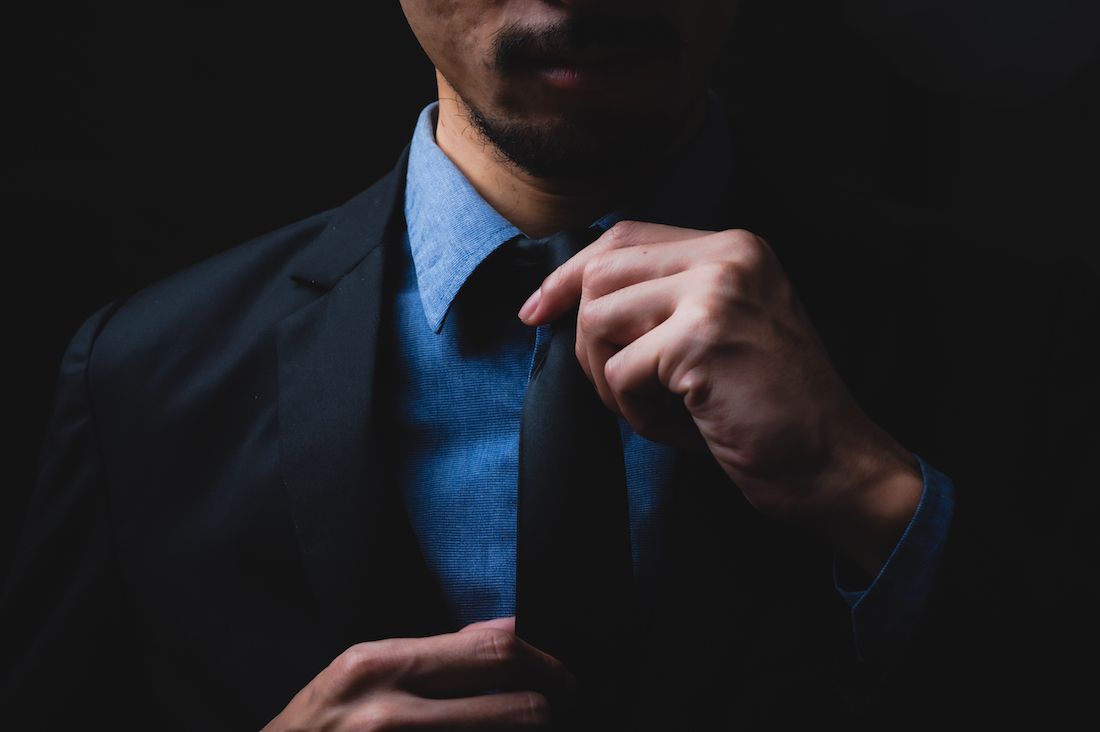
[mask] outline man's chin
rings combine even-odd
[[[651,116],[646,123],[620,121],[607,114],[594,114],[585,118],[575,119],[559,117],[538,122],[494,119],[487,117],[476,110],[471,110],[471,122],[479,132],[505,159],[534,177],[551,180],[591,180],[620,177],[643,170],[662,154],[655,142],[675,139],[675,134],[669,134],[669,126],[655,124]]]

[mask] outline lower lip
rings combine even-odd
[[[637,59],[627,59],[595,64],[573,64],[557,61],[547,63],[536,68],[538,75],[552,86],[568,91],[602,91],[610,89],[639,76],[649,69],[650,65]]]

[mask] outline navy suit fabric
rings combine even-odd
[[[443,603],[425,568],[389,472],[385,418],[392,408],[377,355],[384,349],[382,284],[401,249],[403,161],[395,172],[344,206],[257,239],[169,278],[94,315],[77,334],[64,361],[54,418],[26,531],[0,610],[3,670],[2,708],[27,728],[59,728],[89,718],[110,719],[116,729],[258,730],[339,653],[357,641],[437,633],[447,627]],[[1087,538],[1096,500],[1097,298],[1088,272],[970,255],[927,218],[744,176],[728,222],[763,235],[776,250],[848,387],[868,414],[907,447],[956,481],[957,508],[938,577],[917,630],[898,657],[872,668],[854,661],[847,610],[834,589],[830,550],[756,514],[710,459],[689,460],[678,480],[671,530],[650,618],[634,707],[621,715],[638,729],[792,728],[833,722],[872,729],[918,727],[947,716],[978,721],[1070,715],[1087,702],[1087,687],[1073,660],[1096,651],[1096,548]]]

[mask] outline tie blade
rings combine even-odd
[[[637,653],[636,598],[633,579],[625,470],[618,421],[604,406],[575,359],[575,311],[556,321],[546,357],[530,381],[521,419],[517,545],[517,633],[528,642],[562,661],[580,681],[585,719],[601,719],[604,713],[621,714],[628,703]],[[583,238],[560,245],[554,257],[566,259],[599,235],[600,231],[586,231]]]

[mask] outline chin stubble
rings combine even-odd
[[[643,166],[676,132],[677,113],[667,109],[622,113],[596,109],[576,112],[536,123],[505,111],[494,114],[470,104],[463,98],[470,123],[502,158],[532,175],[544,179],[580,179],[625,174]],[[506,27],[493,39],[494,63],[499,73],[522,71],[538,57],[593,46],[642,49],[654,60],[675,60],[683,52],[684,44],[675,33],[673,24],[665,18],[617,18],[597,15],[538,29]]]

